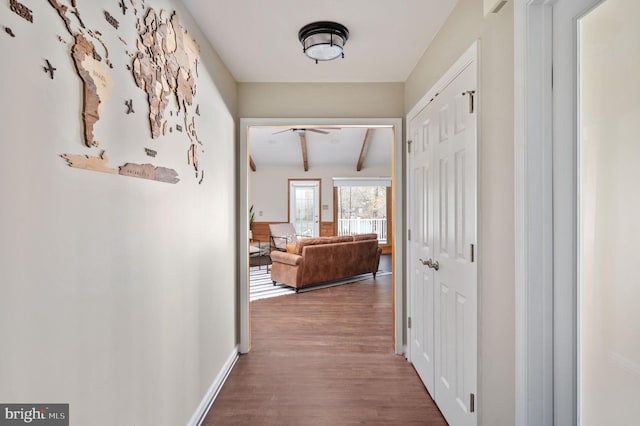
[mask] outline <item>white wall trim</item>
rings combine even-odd
[[[478,59],[479,42],[475,41],[458,59],[449,69],[426,93],[412,108],[406,116],[407,123],[414,118],[432,101],[435,96],[439,93],[455,79],[469,64]]]
[[[249,128],[253,126],[286,126],[307,127],[327,125],[344,126],[381,126],[393,128],[394,148],[392,167],[394,213],[393,238],[394,250],[393,254],[394,270],[393,279],[394,291],[393,298],[395,306],[395,343],[394,347],[395,353],[399,355],[403,353],[403,337],[404,315],[403,305],[404,279],[404,244],[403,175],[403,167],[402,118],[397,118],[279,118],[240,118],[239,189],[239,250],[239,281],[240,342],[239,349],[240,353],[247,353],[250,348],[250,331],[248,279],[248,223],[249,193],[248,189],[249,149]]]
[[[516,426],[553,425],[553,261],[554,257],[553,230],[553,205],[552,80],[552,14],[554,0],[516,0],[514,4],[514,69],[515,89],[514,110],[515,239],[516,349]]]
[[[230,355],[220,371],[207,391],[198,407],[187,424],[187,426],[200,426],[204,420],[220,391],[238,359],[239,354],[238,351],[238,346],[235,346]]]

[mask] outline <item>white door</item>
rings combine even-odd
[[[476,68],[475,62],[465,69],[433,102],[438,131],[434,155],[435,179],[434,195],[436,218],[434,249],[434,261],[440,268],[434,273],[435,297],[435,320],[436,364],[435,401],[451,425],[475,425],[477,418],[474,411],[477,377],[477,271],[475,259],[476,231],[476,115],[475,110]]]
[[[320,233],[319,231],[320,223],[320,180],[292,180],[288,182],[290,186],[289,193],[290,222],[294,224],[296,235],[307,237],[318,237]]]
[[[410,313],[412,322],[410,330],[410,359],[444,416],[451,425],[474,425],[478,422],[475,410],[475,398],[477,386],[477,275],[476,258],[476,142],[477,138],[476,113],[477,68],[475,60],[469,65],[432,100],[410,123],[409,134],[413,137],[409,157],[409,222],[411,231],[409,264],[410,270]]]
[[[430,189],[433,179],[431,163],[433,158],[433,142],[437,133],[429,114],[433,115],[431,108],[425,108],[409,125],[412,141],[408,158],[409,180],[409,228],[412,234],[409,241],[410,295],[410,315],[412,323],[409,330],[410,350],[410,359],[430,394],[434,395],[435,386],[434,371],[434,270],[424,264],[433,257],[433,193]]]

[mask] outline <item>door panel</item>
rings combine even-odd
[[[476,68],[474,64],[465,69],[435,100],[434,105],[441,113],[441,123],[449,128],[440,130],[440,134],[447,137],[441,139],[436,153],[439,181],[437,198],[440,203],[436,220],[439,224],[439,234],[434,237],[439,242],[434,253],[434,260],[438,261],[440,269],[434,275],[435,285],[442,288],[435,302],[436,319],[441,323],[436,324],[435,346],[440,346],[441,359],[435,359],[435,372],[436,378],[435,401],[451,425],[472,425],[476,423],[476,415],[470,411],[471,394],[476,394],[477,372],[477,289],[476,264],[470,261],[471,244],[476,243],[476,113],[470,109],[469,91],[476,90]],[[447,119],[442,116],[446,111]]]
[[[429,392],[433,395],[434,389],[434,355],[433,304],[434,298],[433,275],[430,269],[426,268],[420,259],[425,260],[433,256],[433,219],[433,208],[432,197],[428,190],[433,181],[429,158],[433,149],[431,142],[434,138],[432,120],[427,119],[426,115],[420,115],[414,120],[410,131],[413,136],[413,152],[409,159],[410,192],[409,225],[413,235],[409,243],[409,264],[412,272],[411,277],[411,310],[412,326],[410,330],[410,359]]]

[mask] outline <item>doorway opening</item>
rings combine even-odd
[[[247,353],[251,346],[251,334],[249,292],[249,266],[247,253],[249,249],[249,207],[254,206],[255,219],[252,232],[254,239],[261,234],[255,225],[290,221],[292,216],[289,196],[290,192],[286,185],[291,181],[322,180],[317,163],[328,150],[326,146],[314,154],[313,150],[322,146],[312,140],[317,134],[359,132],[370,134],[366,129],[372,129],[388,135],[390,145],[385,154],[390,171],[385,174],[391,177],[391,213],[393,226],[387,238],[393,248],[392,261],[392,283],[393,327],[392,344],[395,354],[403,354],[403,256],[402,153],[402,119],[260,119],[242,118],[240,130],[240,153],[239,176],[240,193],[247,194],[239,199],[239,279],[240,353]],[[266,171],[272,178],[277,173],[290,172],[285,178],[283,187],[276,183],[267,190],[253,191],[256,183],[250,179],[251,170],[261,170],[261,161],[254,157],[258,151],[251,146],[261,133],[271,135],[266,140],[265,156],[294,156],[298,162],[293,168],[275,167]],[[318,201],[320,208],[318,215],[319,235],[334,235],[336,218],[327,219],[334,215],[331,178],[344,175],[335,168],[324,172],[328,181],[325,185],[320,185]],[[277,151],[269,148],[281,143],[277,138],[278,134],[292,133],[291,142],[294,149]],[[358,146],[359,158],[356,154],[354,167],[367,169],[367,158],[361,153],[367,151]],[[266,200],[267,205],[288,211],[275,217],[270,208],[263,208],[264,204],[261,200]],[[327,139],[326,144],[338,144],[338,136]],[[362,145],[369,143],[367,137],[360,141]],[[258,181],[263,185],[266,181],[261,177]],[[329,191],[329,195],[322,196],[322,191]],[[368,145],[369,154],[372,148]]]

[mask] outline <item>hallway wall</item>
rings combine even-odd
[[[483,18],[483,2],[476,0],[460,0],[450,16],[407,80],[405,87],[405,109],[407,113],[469,47],[475,40],[480,39],[478,96],[479,102],[478,188],[478,273],[479,283],[478,302],[479,373],[478,404],[479,425],[510,426],[515,423],[515,323],[514,194],[513,107],[514,103],[513,2],[508,2],[498,14],[489,14]]]
[[[238,116],[244,118],[395,118],[403,116],[404,83],[238,83]]]
[[[236,128],[237,90],[235,81],[178,0],[154,0],[147,5],[177,11],[182,24],[201,46],[196,98],[201,116],[196,116],[197,130],[206,150],[199,160],[206,176],[200,186],[187,160],[186,133],[174,132],[153,141],[150,136],[146,94],[135,85],[125,51],[135,51],[136,31],[132,9],[124,16],[114,2],[77,2],[86,26],[100,31],[112,52],[114,89],[95,128],[95,138],[102,142],[99,148],[86,149],[81,139],[82,86],[69,55],[72,40],[54,9],[46,1],[29,2],[35,21],[30,23],[11,11],[7,1],[1,7],[2,25],[11,28],[16,37],[6,35],[3,27],[0,39],[0,92],[3,98],[0,107],[0,298],[0,402],[70,403],[70,422],[75,425],[178,425],[187,423],[237,343],[236,316]],[[117,157],[176,168],[181,181],[175,185],[67,167],[61,153],[98,155],[104,147],[116,166]],[[104,6],[121,24],[117,31],[104,20]],[[46,57],[56,69],[54,80],[42,71]],[[158,150],[156,159],[145,156],[142,146]],[[132,99],[135,113],[127,115],[124,100]]]

